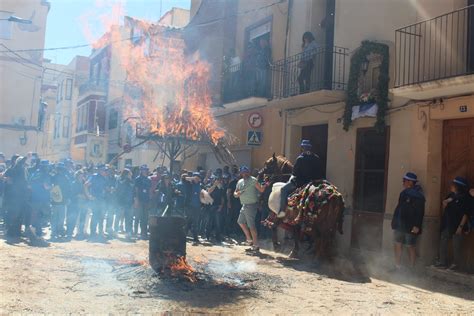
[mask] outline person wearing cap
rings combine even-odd
[[[66,237],[65,223],[66,215],[66,208],[70,198],[71,186],[72,179],[69,178],[68,173],[65,167],[64,163],[61,162],[56,164],[55,173],[51,178],[52,187],[50,192],[51,200],[51,239],[56,239],[60,237]]]
[[[98,236],[102,238],[104,237],[104,225],[105,203],[107,180],[106,178],[107,174],[105,167],[102,163],[97,166],[97,172],[94,173],[85,184],[86,191],[86,195],[91,199],[91,203],[92,215],[90,223],[90,238],[92,239]]]
[[[222,173],[217,171],[213,179],[212,185],[207,188],[208,193],[209,193],[213,200],[213,202],[208,210],[207,214],[206,223],[206,237],[209,241],[214,230],[217,243],[222,241],[223,225],[223,221],[225,202],[225,193],[226,193],[223,180]]]
[[[50,201],[51,179],[49,171],[49,160],[41,160],[39,164],[39,168],[31,175],[30,182],[32,196],[31,197],[31,207],[32,205],[29,221],[29,225],[30,225],[28,233],[32,235],[35,238],[41,238],[42,234],[41,218],[49,215],[51,210],[50,205]]]
[[[257,214],[257,210],[259,194],[264,192],[265,186],[260,185],[260,184],[256,178],[250,175],[250,169],[246,166],[242,166],[240,169],[241,179],[237,182],[236,189],[234,192],[234,196],[240,200],[242,207],[237,221],[245,235],[248,244],[252,246],[252,247],[246,251],[258,252],[259,248],[257,232],[255,220]]]
[[[422,226],[425,208],[425,198],[421,188],[417,183],[418,182],[417,175],[412,172],[408,172],[403,178],[403,191],[400,193],[399,200],[392,219],[391,225],[394,232],[394,238],[395,244],[394,248],[395,258],[395,270],[399,270],[401,267],[401,261],[403,248],[404,244],[408,249],[409,258],[411,266],[414,267],[416,259],[416,244],[418,236],[422,233]]]
[[[85,189],[86,175],[81,169],[75,172],[71,185],[70,203],[67,208],[66,227],[67,235],[68,239],[72,239],[74,231],[77,222],[79,219],[79,223],[76,236],[76,239],[81,240],[85,238],[84,231],[86,215],[87,215],[87,206],[86,208],[87,197]]]
[[[119,213],[116,196],[116,183],[115,170],[113,166],[107,164],[106,167],[107,174],[106,177],[106,195],[105,199],[106,203],[105,213],[106,221],[106,230],[108,238],[117,237],[117,232],[113,229],[115,221],[119,222]]]
[[[146,164],[140,167],[140,174],[135,180],[134,184],[135,188],[135,197],[136,201],[134,229],[134,235],[138,235],[138,226],[140,226],[140,238],[144,240],[148,239],[148,217],[150,198],[150,191],[152,183],[149,177],[149,170]]]
[[[186,208],[188,204],[189,206],[188,200],[190,184],[186,179],[187,175],[187,173],[183,173],[180,178],[180,181],[176,184],[175,188],[176,202],[176,210],[181,214],[185,214]]]
[[[12,156],[12,166],[6,170],[3,176],[6,181],[4,195],[4,205],[6,213],[5,221],[6,227],[6,233],[8,237],[19,238],[21,235],[21,226],[23,217],[28,206],[26,197],[28,196],[28,185],[26,173],[26,162],[27,158],[16,155]]]
[[[172,183],[170,175],[168,173],[164,173],[161,175],[161,179],[157,186],[158,200],[159,214],[171,215],[174,207],[173,203],[174,195],[174,186]]]
[[[200,172],[195,172],[192,177],[185,177],[186,181],[190,183],[189,190],[188,210],[187,214],[188,220],[188,225],[190,226],[194,244],[195,245],[199,243],[198,234],[200,217],[201,209],[201,185],[203,178]]]
[[[280,209],[278,217],[284,217],[288,201],[288,197],[298,188],[312,181],[325,178],[322,165],[319,156],[312,152],[312,143],[308,140],[302,140],[301,145],[301,153],[296,160],[290,181],[281,188],[280,205]]]
[[[120,218],[122,218],[125,226],[125,231],[129,240],[132,236],[133,230],[133,210],[134,188],[134,182],[132,178],[132,172],[126,167],[122,172],[120,176],[117,181],[117,196],[118,206],[120,210]],[[116,222],[115,231],[117,232],[119,228],[119,224],[117,220]]]
[[[449,195],[447,197],[443,202],[444,212],[441,221],[440,229],[441,233],[439,255],[439,260],[436,264],[437,267],[444,268],[448,268],[448,245],[451,240],[453,249],[453,260],[449,268],[453,270],[458,270],[462,259],[462,247],[463,235],[468,232],[467,224],[472,205],[472,199],[469,193],[469,184],[465,178],[458,176],[451,182]]]
[[[237,169],[237,175],[232,177],[232,178],[229,182],[227,190],[227,210],[228,208],[227,216],[227,220],[228,234],[232,233],[235,234],[239,232],[240,228],[237,222],[238,217],[242,206],[240,202],[240,199],[234,196],[234,193],[236,189],[238,181],[240,180],[240,176]]]

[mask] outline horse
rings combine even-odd
[[[336,230],[343,234],[342,225],[344,206],[344,202],[341,196],[339,195],[330,198],[327,204],[323,205],[316,220],[312,224],[310,236],[310,241],[314,246],[314,256],[317,260],[330,257],[330,251],[333,240],[334,242]],[[300,242],[307,233],[301,231],[301,223],[295,220],[299,214],[299,210],[292,208],[286,208],[284,218],[278,218],[275,213],[271,212],[269,216],[265,221],[272,230],[272,240],[275,252],[280,250],[281,246],[278,241],[277,232],[277,227],[280,227],[292,233],[294,241],[294,247],[289,256],[293,258],[298,257],[299,247]],[[275,154],[264,163],[264,167],[259,173],[260,177],[266,175],[271,184],[266,190],[272,190],[272,186],[277,182],[287,182],[293,170],[293,165],[283,156],[275,156]],[[270,195],[268,192],[263,195],[265,198],[264,202],[267,203]]]
[[[272,157],[265,161],[264,166],[259,172],[259,177],[261,178],[265,175],[271,176],[269,178],[270,183],[281,182],[287,182],[289,179],[293,171],[293,164],[285,157],[280,155],[276,157],[275,152]]]

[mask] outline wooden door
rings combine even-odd
[[[449,120],[444,122],[443,139],[443,152],[442,175],[441,195],[440,199],[442,199],[447,195],[451,181],[457,176],[461,176],[467,178],[472,188],[474,183],[474,119],[460,119],[458,120]],[[464,245],[465,259],[464,265],[474,271],[474,232],[472,232],[465,239]]]
[[[326,124],[319,125],[305,126],[302,129],[302,139],[306,139],[310,141],[313,147],[312,151],[319,156],[321,160],[321,164],[323,167],[323,175],[326,176],[327,156],[328,134],[328,125]]]
[[[374,251],[380,250],[382,245],[384,212],[386,192],[386,180],[388,161],[389,128],[384,132],[378,132],[374,129],[357,129],[356,152],[355,179],[354,190],[354,207],[352,223],[351,246],[355,248]]]

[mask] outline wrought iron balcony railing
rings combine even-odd
[[[474,74],[474,4],[467,7],[424,21],[397,29],[395,33],[395,52],[396,56],[395,77],[395,87],[399,87],[465,75]]]
[[[271,93],[273,98],[283,98],[300,94],[322,90],[345,90],[346,86],[346,61],[348,54],[348,49],[340,47],[320,47],[309,51],[298,54],[276,62],[272,66],[272,72]]]
[[[79,86],[79,95],[81,96],[88,93],[102,93],[102,94],[106,93],[107,89],[107,80],[102,80],[98,81],[94,80],[90,80]]]
[[[223,74],[222,87],[222,99],[223,103],[233,102],[251,97],[262,97],[270,99],[278,99],[305,93],[321,90],[344,90],[346,86],[346,61],[348,54],[348,49],[339,47],[326,48],[321,47],[280,60],[273,63],[267,67],[263,68],[244,62],[227,67]]]

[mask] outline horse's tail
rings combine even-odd
[[[323,206],[322,207],[317,219],[315,222],[315,229],[322,235],[331,235],[338,231],[342,234],[342,228],[345,205],[342,196],[338,195],[334,195],[329,199],[328,203]]]

